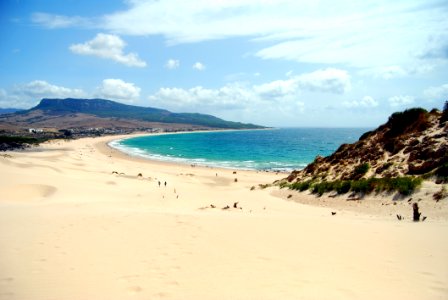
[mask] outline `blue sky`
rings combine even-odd
[[[76,0],[2,0],[0,4],[0,107],[31,108],[43,98],[107,98],[129,104],[163,108],[178,112],[196,112],[212,114],[226,119],[272,126],[373,127],[384,123],[392,112],[412,107],[441,108],[448,95],[448,1],[427,0],[369,1],[233,0],[151,0],[94,1]]]

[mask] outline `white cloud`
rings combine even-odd
[[[266,98],[276,98],[283,97],[291,95],[299,94],[298,86],[297,82],[291,78],[287,80],[278,80],[254,86],[254,91],[260,96]]]
[[[254,87],[259,94],[268,97],[283,97],[289,95],[296,95],[301,91],[322,92],[340,94],[347,92],[351,89],[351,82],[349,74],[344,70],[335,69],[329,68],[295,76],[291,76],[286,80],[278,80],[263,84]]]
[[[126,44],[119,36],[115,35],[99,33],[91,40],[81,44],[75,44],[70,46],[70,50],[74,53],[82,55],[91,55],[107,59],[111,59],[119,63],[132,67],[145,67],[146,63],[139,58],[137,54],[133,53],[124,54],[123,49],[125,48]]]
[[[410,96],[406,96],[400,95],[398,96],[394,96],[389,98],[388,100],[391,107],[406,106],[410,104],[414,103],[414,97]]]
[[[178,111],[183,110],[207,112],[213,112],[213,110],[222,109],[226,110],[233,109],[246,109],[250,107],[255,110],[264,105],[271,106],[276,106],[276,110],[292,108],[294,112],[303,111],[304,104],[299,97],[302,91],[321,92],[340,94],[344,93],[349,90],[351,86],[349,74],[346,71],[337,69],[324,69],[302,74],[283,80],[278,80],[258,85],[251,85],[235,82],[216,89],[208,89],[201,86],[197,86],[189,89],[175,88],[161,88],[155,93],[149,97],[151,105],[170,108]],[[363,104],[372,106],[377,102],[369,97],[361,99]]]
[[[447,101],[448,99],[448,84],[442,84],[444,85],[434,87],[430,87],[424,91],[424,95],[428,100],[433,101]]]
[[[161,88],[153,95],[149,97],[150,101],[157,106],[168,107],[173,108],[178,110],[181,109],[193,110],[198,109],[202,111],[207,111],[217,109],[241,109],[254,102],[259,101],[253,91],[242,85],[236,83],[232,84],[229,84],[217,89],[209,89],[199,86],[188,89],[176,88]]]
[[[162,88],[148,98],[151,106],[167,108],[173,111],[182,112],[195,112],[206,113],[216,115],[227,119],[246,122],[260,122],[266,125],[269,120],[261,116],[270,116],[281,119],[286,117],[295,120],[298,114],[303,113],[305,104],[296,97],[291,97],[291,95],[284,95],[281,97],[268,97],[253,86],[242,83],[231,83],[215,89],[210,89],[198,86],[189,89],[175,88]]]
[[[358,2],[325,0],[314,2],[303,0],[259,0],[198,1],[170,0],[160,1],[143,0],[139,1],[127,1],[128,6],[124,10],[96,18],[96,24],[91,26],[120,34],[145,36],[156,35],[164,36],[168,44],[178,44],[239,37],[246,37],[255,41],[264,41],[259,45],[263,48],[267,41],[270,45],[257,51],[256,55],[264,59],[285,59],[308,63],[343,64],[365,68],[393,65],[407,65],[418,62],[419,56],[428,59],[445,57],[444,47],[425,48],[430,36],[445,37],[448,26],[446,15],[447,1],[429,0],[399,1],[375,0],[367,0]],[[66,17],[47,14],[33,20],[38,24],[57,27],[59,23],[77,25],[76,17]]]
[[[342,103],[343,106],[351,108],[373,108],[378,106],[379,105],[377,101],[370,96],[364,96],[362,99],[358,100],[350,101],[346,101]]]
[[[351,84],[350,77],[347,71],[338,69],[328,68],[327,69],[319,70],[313,72],[300,75],[295,77],[295,81],[296,80],[300,88],[312,91],[325,92],[335,93],[340,94],[347,92],[351,89]]]
[[[54,85],[42,80],[35,80],[25,84],[17,85],[9,92],[2,89],[0,95],[0,107],[30,108],[31,106],[35,105],[43,98],[79,98],[86,97],[87,94],[82,89],[75,89]]]
[[[166,64],[165,67],[172,70],[173,69],[177,69],[180,65],[180,61],[178,60],[173,59],[169,59]]]
[[[141,89],[132,83],[125,82],[120,79],[106,79],[102,81],[102,86],[98,87],[95,94],[99,97],[108,99],[121,101],[126,102],[130,102],[130,103],[139,98]]]
[[[134,84],[126,82],[120,79],[104,79],[100,86],[96,88],[94,92],[88,92],[88,93],[81,89],[75,89],[54,85],[42,80],[35,80],[25,84],[17,85],[8,91],[4,89],[0,89],[0,107],[29,108],[35,105],[43,98],[85,98],[98,97],[130,103],[139,99],[141,89]]]
[[[39,24],[47,28],[53,29],[62,28],[67,28],[76,26],[83,27],[88,27],[93,26],[93,23],[87,18],[82,17],[78,16],[72,16],[72,17],[60,15],[56,15],[45,13],[33,13],[31,17],[32,22]]]
[[[205,68],[205,65],[200,62],[195,62],[197,63],[193,64],[192,68],[199,71],[205,70],[206,66]]]
[[[18,94],[26,95],[34,98],[38,98],[42,97],[49,98],[55,98],[82,97],[86,95],[83,90],[77,89],[73,89],[60,86],[53,85],[45,81],[40,80],[36,80],[26,84],[17,86],[14,92]]]

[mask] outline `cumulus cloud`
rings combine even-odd
[[[398,96],[394,96],[389,98],[388,100],[391,107],[407,106],[413,103],[414,103],[414,97],[410,96],[406,96],[400,95]]]
[[[130,103],[139,99],[141,89],[134,84],[126,82],[120,79],[106,79],[92,92],[86,92],[81,89],[77,89],[54,85],[42,80],[35,80],[25,84],[16,85],[8,91],[4,89],[0,89],[0,107],[29,108],[35,105],[43,98],[84,98],[97,97]]]
[[[116,35],[99,33],[93,39],[81,44],[74,44],[70,46],[70,50],[74,53],[82,55],[90,55],[95,56],[106,59],[110,59],[122,64],[132,67],[145,67],[147,63],[140,59],[137,54],[133,53],[124,54],[123,51],[126,45],[126,44],[120,37]]]
[[[20,85],[15,88],[14,93],[36,98],[44,97],[49,98],[54,98],[81,97],[85,96],[85,92],[80,89],[73,89],[60,86],[54,85],[42,80],[35,80],[23,85]]]
[[[43,98],[81,98],[87,95],[82,89],[75,89],[54,85],[42,80],[35,80],[28,83],[17,85],[8,92],[2,89],[0,95],[0,105],[3,107],[7,107],[28,108],[38,103]]]
[[[227,119],[248,122],[261,122],[265,124],[270,121],[261,116],[271,115],[280,118],[289,118],[294,120],[298,115],[304,111],[305,104],[296,97],[289,95],[273,98],[260,93],[255,87],[247,84],[234,82],[215,89],[206,88],[199,86],[187,89],[177,88],[162,88],[149,97],[150,106],[163,107],[174,111],[183,112],[187,111],[213,114]]]
[[[199,71],[205,70],[206,66],[205,68],[205,65],[200,62],[195,62],[197,63],[193,64],[192,68]]]
[[[262,97],[269,98],[276,98],[283,97],[296,94],[299,92],[298,87],[297,81],[292,79],[287,80],[278,80],[254,86],[254,91]]]
[[[248,107],[259,108],[264,105],[270,106],[275,105],[279,110],[282,108],[287,109],[291,108],[294,112],[303,111],[304,105],[303,101],[299,101],[301,92],[305,91],[312,92],[322,92],[340,94],[344,93],[350,89],[350,76],[346,71],[337,69],[325,69],[299,75],[283,80],[278,80],[256,85],[251,85],[235,82],[216,89],[210,89],[198,86],[189,89],[177,88],[161,88],[155,93],[149,97],[152,105],[171,108],[177,110],[199,110],[203,112],[212,111],[215,109],[244,109]],[[362,100],[362,105],[368,105],[373,106],[377,102],[369,97]]]
[[[289,76],[289,79],[285,80],[279,80],[255,86],[255,90],[261,95],[268,97],[280,97],[293,94],[297,94],[301,91],[322,92],[340,94],[347,92],[351,89],[351,81],[348,72],[344,70],[328,68],[295,76]]]
[[[349,101],[345,101],[341,104],[344,106],[350,108],[373,108],[378,106],[379,104],[377,101],[370,96],[364,96],[363,98],[359,100]]]
[[[428,100],[435,101],[447,101],[448,99],[448,84],[444,84],[439,86],[434,87],[430,87],[424,91],[424,95]]]
[[[313,72],[300,75],[295,78],[300,88],[312,91],[327,92],[341,94],[346,92],[351,89],[351,84],[350,77],[347,71],[338,69],[328,68],[329,69],[318,70]]]
[[[178,60],[173,59],[169,59],[166,64],[165,67],[168,69],[177,69],[180,65],[180,61]]]
[[[208,111],[208,109],[241,109],[259,100],[253,92],[245,86],[236,83],[234,84],[229,84],[217,89],[208,89],[201,86],[197,86],[189,89],[175,88],[161,88],[154,94],[149,97],[150,102],[157,106],[168,107],[176,109],[191,109],[195,108],[204,111]]]
[[[130,102],[131,103],[139,98],[141,89],[133,83],[129,83],[124,81],[120,79],[106,79],[102,81],[102,85],[98,87],[95,94],[98,97],[126,102]]]

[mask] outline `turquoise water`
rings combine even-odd
[[[317,155],[326,156],[334,152],[341,144],[354,142],[365,132],[369,130],[365,128],[281,128],[283,129],[210,132],[202,132],[183,134],[172,134],[147,136],[125,139],[112,142],[111,146],[132,155],[158,160],[228,168],[287,171],[304,168],[308,163],[312,162]]]

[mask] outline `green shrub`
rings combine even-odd
[[[286,182],[281,182],[279,185],[280,188],[282,189],[286,187],[287,187],[291,188],[289,184]]]
[[[359,139],[359,141],[363,140],[367,138],[371,135],[372,135],[373,131],[368,131],[364,133],[364,135],[363,133]]]
[[[288,186],[290,189],[302,191],[310,189],[312,193],[321,196],[325,193],[335,191],[339,194],[344,194],[350,191],[361,194],[369,194],[373,192],[380,193],[385,191],[390,192],[397,191],[401,194],[406,196],[412,194],[422,183],[423,179],[419,177],[398,177],[396,178],[374,178],[355,180],[322,181],[318,183],[314,183],[310,180],[303,182],[297,182]]]
[[[312,183],[312,181],[310,180],[303,182],[299,189],[299,191],[303,191],[307,190],[311,187]]]
[[[399,193],[406,196],[412,194],[419,185],[421,185],[422,180],[421,178],[403,177],[398,177],[400,178],[396,178],[392,179],[395,191],[397,189]]]
[[[435,174],[438,178],[440,180],[443,182],[448,182],[448,163],[446,163],[442,165],[435,171]]]
[[[388,162],[384,164],[383,164],[382,168],[385,170],[389,169],[393,164],[392,162]]]
[[[317,194],[320,196],[321,196],[326,192],[328,192],[332,190],[332,183],[330,182],[322,181],[324,182],[317,183],[313,185],[312,192],[313,194]]]
[[[349,180],[343,180],[345,181],[340,181],[336,184],[335,188],[338,194],[344,194],[350,191],[352,182]]]
[[[442,124],[446,122],[447,120],[448,122],[448,101],[445,101],[444,107],[441,119],[440,118],[440,123]]]
[[[362,176],[367,173],[370,168],[370,164],[368,163],[362,163],[356,167],[354,171],[355,175],[360,176]]]
[[[24,143],[29,144],[37,144],[45,140],[41,139],[39,139],[31,137],[17,136],[0,136],[0,143],[10,143],[12,142],[22,144]]]
[[[352,191],[358,193],[363,194],[367,194],[373,191],[373,186],[371,185],[371,181],[366,179],[360,179],[362,180],[352,181],[351,188]]]
[[[306,180],[308,181],[301,182],[297,182],[290,185],[290,189],[297,190],[302,191],[300,192],[307,190],[311,187],[312,181],[310,180]]]
[[[427,118],[428,114],[427,110],[420,108],[411,108],[413,109],[408,109],[402,112],[397,112],[392,114],[389,118],[388,122],[390,130],[387,133],[387,137],[396,137],[404,133],[408,130],[412,128],[414,130],[421,130],[426,128],[428,124]]]

